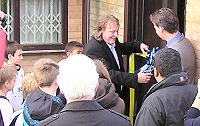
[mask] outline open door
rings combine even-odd
[[[165,41],[161,40],[157,35],[154,29],[152,24],[149,19],[149,15],[154,11],[163,7],[167,7],[173,9],[178,15],[180,28],[180,32],[184,33],[185,27],[185,0],[127,0],[125,3],[125,32],[124,30],[125,36],[125,41],[131,41],[135,39],[136,40],[144,42],[146,44],[151,48],[156,47],[163,48],[165,45]],[[130,107],[129,116],[130,116],[132,120],[130,120],[134,123],[135,118],[141,106],[143,101],[143,97],[151,86],[151,85],[156,83],[156,81],[153,77],[149,83],[150,84],[145,84],[141,85],[141,89],[137,91],[134,91],[134,105],[130,102]],[[131,69],[132,71],[132,66],[130,65],[134,65],[134,70],[138,69],[146,63],[146,59],[143,57],[136,55],[134,55],[134,64],[131,62],[127,63]],[[133,98],[133,97],[130,96],[130,98]]]

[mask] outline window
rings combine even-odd
[[[48,49],[57,50],[62,48],[63,47],[67,40],[67,3],[69,3],[65,0],[1,0],[1,9],[5,12],[7,13],[7,18],[6,25],[2,27],[6,31],[8,40],[14,40],[18,41],[22,45],[24,50],[41,50]]]

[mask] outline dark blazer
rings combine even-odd
[[[125,116],[121,114],[111,111],[105,109],[95,101],[88,101],[84,100],[86,101],[80,101],[72,102],[66,105],[62,111],[58,114],[56,114],[40,122],[37,126],[131,126],[129,119]]]
[[[140,52],[140,43],[136,42],[132,42],[120,43],[117,38],[115,44],[116,44],[115,48],[118,56],[120,67],[121,68],[119,68],[111,51],[105,41],[97,41],[93,36],[91,39],[86,45],[84,49],[84,54],[85,54],[91,58],[94,59],[98,59],[103,61],[107,68],[110,74],[112,82],[114,83],[116,87],[116,90],[119,94],[119,87],[120,89],[121,85],[137,89],[139,86],[137,82],[137,74],[133,74],[125,72],[123,64],[124,64],[123,61],[122,55],[129,55],[133,53]]]
[[[111,78],[112,81],[115,86],[116,90],[116,93],[118,93],[120,97],[124,100],[125,104],[125,114],[128,115],[129,101],[130,97],[129,92],[129,88],[139,89],[140,85],[140,84],[137,83],[138,78],[137,74],[134,74],[126,72],[125,71],[123,64],[124,64],[123,61],[122,55],[129,55],[133,53],[140,52],[141,52],[140,48],[140,44],[142,43],[136,42],[132,42],[120,43],[117,38],[115,44],[115,49],[118,56],[120,67],[121,68],[119,68],[115,59],[109,47],[104,40],[99,41],[97,40],[92,36],[91,39],[86,45],[84,49],[84,54],[85,54],[91,58],[94,59],[98,59],[102,61],[106,66],[110,74]],[[120,87],[123,86],[123,88]]]

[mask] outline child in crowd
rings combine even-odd
[[[80,43],[76,41],[72,41],[68,43],[67,44],[65,47],[65,51],[66,57],[68,57],[75,54],[82,54],[83,50],[83,45]]]
[[[22,87],[23,95],[24,99],[33,91],[39,87],[39,86],[34,77],[34,73],[32,71],[31,73],[27,73],[24,77],[24,79],[22,81]]]
[[[39,87],[32,91],[27,97],[25,101],[23,111],[24,121],[24,125],[34,126],[35,125],[40,121],[45,119],[51,115],[57,113],[65,106],[64,101],[63,99],[55,95],[58,87],[57,80],[57,75],[59,72],[59,68],[58,64],[54,61],[50,59],[40,59],[35,63],[33,68],[34,76],[35,79],[37,84],[39,85]]]
[[[63,64],[68,57],[76,54],[82,54],[83,50],[83,45],[80,43],[76,41],[70,41],[65,47],[65,54],[64,58],[60,61],[58,63],[59,66],[63,65]],[[60,94],[60,92],[61,92],[59,87],[58,86],[57,93],[55,94]]]
[[[6,97],[6,93],[14,88],[16,80],[17,71],[15,66],[13,65],[9,65],[5,64],[0,70],[0,108],[3,120],[4,126],[9,126],[11,123],[13,118],[13,114],[14,114],[13,108],[9,101]]]
[[[62,64],[63,61],[67,59],[66,58],[72,55],[77,54],[82,54],[83,50],[83,45],[80,43],[76,41],[72,41],[68,43],[67,44],[65,47],[65,54],[67,54],[63,57],[65,58],[58,62],[60,63],[58,63],[59,65]]]
[[[24,72],[22,68],[21,67],[21,63],[23,59],[23,55],[22,57],[23,52],[21,47],[20,47],[19,43],[18,43],[14,41],[9,41],[8,40],[7,45],[5,52],[5,63],[9,64],[14,65],[17,67],[17,72],[16,83],[13,89],[6,94],[7,99],[9,100],[11,104],[14,109],[14,111],[18,111],[18,110],[22,109],[23,98],[22,93],[22,80],[24,76]]]

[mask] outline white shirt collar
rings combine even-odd
[[[111,44],[106,43],[110,49],[113,47],[115,47],[116,44],[115,43]]]

